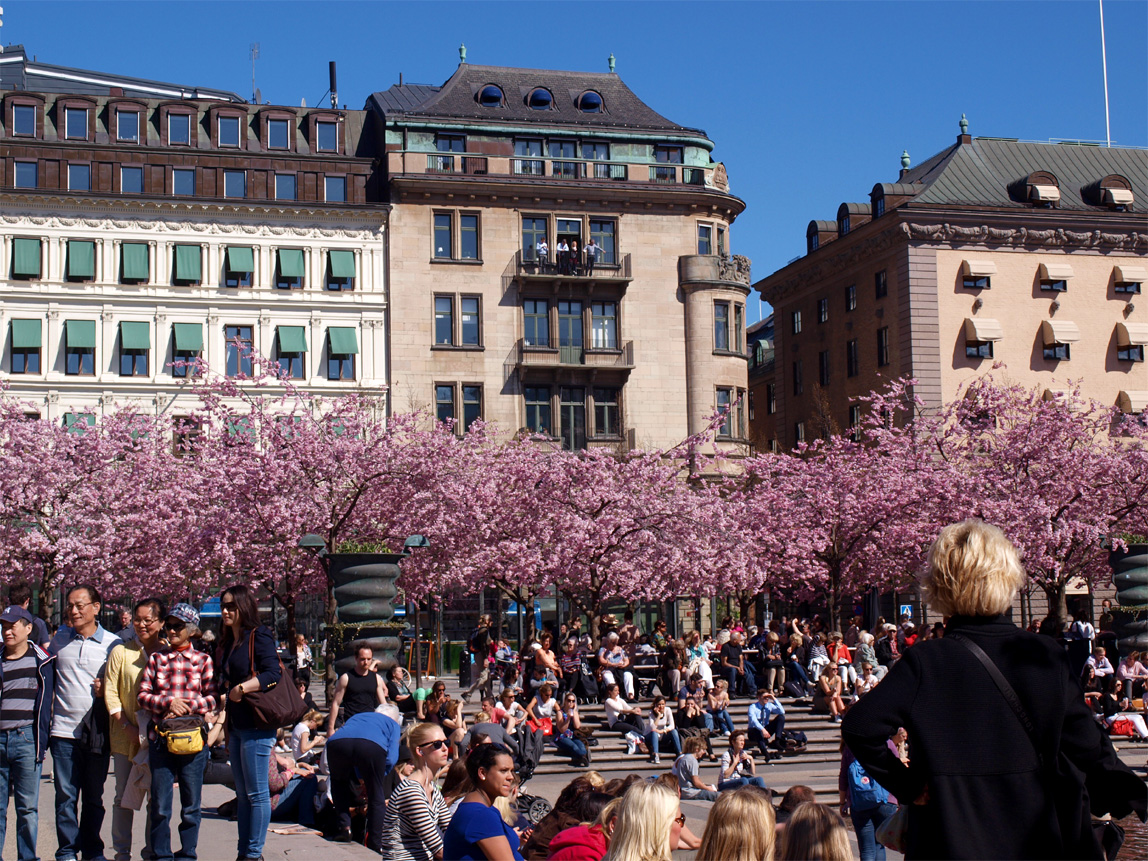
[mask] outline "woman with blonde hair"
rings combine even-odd
[[[1085,704],[1064,648],[1056,640],[1021,630],[1006,616],[1025,577],[1017,550],[999,529],[974,518],[943,528],[930,550],[921,588],[925,601],[946,620],[945,636],[921,642],[906,651],[881,682],[850,709],[843,723],[843,738],[870,777],[908,806],[906,858],[1103,858],[1103,850],[1090,825],[1090,814],[1121,818],[1134,811],[1144,820],[1148,815],[1148,797],[1142,781],[1121,762]],[[913,741],[913,756],[906,766],[886,743],[901,726]]]
[[[626,793],[618,810],[615,826],[604,861],[671,861],[672,846],[676,845],[686,818],[681,812],[678,795],[659,783],[642,782],[633,784]]]
[[[774,856],[775,816],[768,793],[755,787],[744,787],[722,793],[711,809],[696,857],[707,861],[772,861]]]
[[[443,833],[450,819],[447,805],[435,781],[435,777],[447,764],[449,744],[441,727],[430,723],[419,723],[410,728],[405,738],[414,768],[409,776],[400,781],[389,798],[383,822],[381,852],[384,858],[394,861],[428,861],[442,855]]]
[[[780,861],[852,861],[853,857],[846,827],[842,818],[829,806],[813,802],[807,802],[798,806],[782,831],[776,857]]]

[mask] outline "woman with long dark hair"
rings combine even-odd
[[[223,630],[218,656],[221,697],[226,691],[226,711],[229,752],[237,791],[238,859],[260,859],[271,815],[269,784],[269,762],[275,739],[275,728],[260,727],[245,697],[250,693],[266,690],[281,682],[281,668],[273,632],[260,624],[257,604],[249,589],[240,583],[224,589],[220,601]]]

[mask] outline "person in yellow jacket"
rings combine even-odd
[[[110,719],[109,734],[115,781],[115,789],[112,816],[112,843],[116,861],[131,861],[133,809],[122,804],[135,758],[140,751],[141,745],[137,714],[140,683],[150,655],[162,647],[160,636],[166,611],[162,601],[149,597],[137,603],[133,609],[133,627],[137,638],[115,646],[109,655],[104,686],[104,695]],[[145,844],[141,857],[145,859],[153,858],[150,821],[145,831]]]

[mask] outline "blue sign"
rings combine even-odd
[[[913,608],[911,604],[900,604],[900,615],[904,616],[908,616],[911,621],[913,614]]]
[[[217,618],[221,617],[220,600],[220,596],[215,596],[208,599],[202,606],[200,610],[200,614],[201,618]]]
[[[533,608],[535,620],[535,629],[542,630],[542,610],[540,601],[536,600],[533,603]],[[510,602],[507,609],[508,615],[516,618],[518,613],[518,606],[516,602]]]

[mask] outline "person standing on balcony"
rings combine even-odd
[[[577,240],[572,240],[570,244],[570,248],[568,256],[568,274],[579,275],[580,259],[579,246]]]
[[[557,253],[557,261],[559,273],[564,275],[569,274],[569,246],[565,239],[560,238],[556,247]]]
[[[537,242],[536,249],[536,253],[537,263],[541,271],[549,262],[549,252],[548,243],[544,237]]]
[[[591,236],[584,250],[586,262],[586,276],[590,278],[593,274],[594,267],[599,255],[602,253],[602,247],[597,245],[593,237]]]

